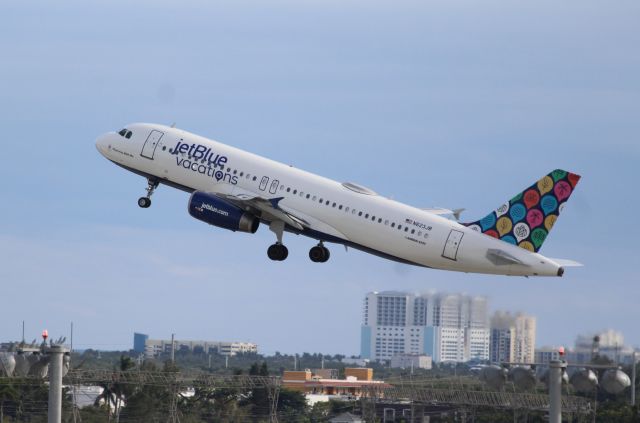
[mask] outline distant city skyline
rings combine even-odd
[[[640,74],[640,4],[626,1],[605,4],[597,1],[542,2],[335,2],[123,2],[70,2],[3,2],[0,6],[2,157],[0,169],[0,236],[1,338],[20,340],[22,319],[32,340],[46,327],[53,338],[69,334],[69,323],[74,321],[74,348],[129,349],[132,331],[191,339],[231,339],[257,343],[262,353],[293,352],[358,353],[362,298],[370,291],[449,291],[490,298],[492,309],[521,310],[537,317],[538,345],[571,345],[578,334],[611,327],[624,333],[628,345],[640,345],[637,268],[639,230],[631,212],[640,207],[638,194]],[[479,219],[547,172],[560,167],[582,175],[580,183],[541,251],[545,256],[573,259],[586,266],[568,269],[562,278],[516,278],[450,273],[392,262],[331,244],[331,261],[322,265],[308,261],[312,241],[286,233],[289,259],[273,264],[264,253],[274,237],[265,227],[252,236],[206,226],[186,214],[187,194],[164,186],[155,191],[152,207],[143,211],[135,204],[147,185],[145,179],[118,169],[96,152],[95,137],[135,121],[169,124],[342,182],[351,181],[417,207],[465,208],[464,221]]]

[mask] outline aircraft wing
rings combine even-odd
[[[262,218],[268,221],[279,220],[290,226],[299,230],[312,229],[330,235],[347,240],[348,238],[341,232],[332,226],[312,216],[307,215],[299,211],[279,204],[283,197],[279,197],[268,199],[250,191],[244,190],[236,187],[231,194],[216,194],[227,200],[248,211],[259,211]]]
[[[299,230],[303,230],[307,227],[310,227],[309,223],[291,213],[285,211],[279,207],[278,203],[283,197],[268,199],[261,197],[252,193],[244,192],[245,193],[223,194],[216,194],[244,209],[250,211],[259,210],[262,218],[270,221],[277,220],[281,220],[286,224]]]

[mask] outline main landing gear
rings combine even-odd
[[[309,252],[309,256],[312,262],[318,262],[323,263],[327,261],[330,257],[330,251],[325,247],[321,241],[318,245],[311,248]]]
[[[147,193],[148,194],[144,197],[140,197],[138,200],[138,206],[142,208],[146,208],[150,207],[151,203],[151,199],[150,198],[153,193],[158,186],[159,184],[160,183],[156,180],[152,179],[148,179],[148,185],[146,189]]]
[[[269,229],[274,232],[277,238],[276,243],[270,246],[267,251],[267,254],[270,259],[274,261],[281,261],[285,260],[288,256],[288,250],[286,246],[282,243],[282,239],[285,225],[283,221],[274,221],[270,223]]]
[[[283,244],[282,240],[285,224],[281,221],[274,221],[269,224],[269,229],[276,235],[277,239],[276,243],[268,247],[267,254],[270,259],[274,261],[282,261],[286,259],[288,255],[288,248]],[[328,261],[330,254],[329,250],[324,246],[321,240],[319,244],[311,248],[309,254],[311,261],[321,263]]]

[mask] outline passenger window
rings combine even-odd
[[[365,218],[368,219],[369,218],[369,214],[367,214],[369,213],[365,214]]]
[[[415,229],[412,229],[411,232],[411,234],[414,234],[415,233]]]
[[[287,187],[286,190],[288,192],[290,192],[290,187]]]
[[[419,236],[422,236],[422,232],[420,231],[419,230],[417,235]]]
[[[339,207],[339,210],[342,210],[343,206],[341,205],[339,205],[338,209]]]
[[[408,232],[408,227],[404,227],[404,231],[407,232]]]
[[[257,179],[257,177],[255,176],[253,176],[253,181],[256,181]]]
[[[336,203],[334,202],[332,205],[332,207],[336,208],[334,207],[336,207]]]
[[[297,190],[294,189],[293,192],[294,196],[295,195],[297,194]]]
[[[306,198],[309,199],[310,198],[310,194],[306,194]],[[314,198],[315,200],[315,197]]]
[[[358,214],[358,216],[362,216],[363,212],[361,210]]]
[[[353,213],[355,216],[356,212],[356,209],[353,209],[352,211],[352,215]]]
[[[395,226],[395,222],[392,222],[391,225],[392,228],[396,227]]]
[[[312,198],[312,201],[316,201],[317,196],[316,198],[315,194]]]
[[[378,223],[382,223],[382,218],[378,218]]]
[[[241,172],[240,172],[239,176],[242,177],[243,177],[243,174],[245,173]],[[203,162],[204,164],[204,159]]]
[[[398,230],[401,230],[402,228],[402,227],[399,223],[398,225]]]
[[[349,207],[345,207],[345,212],[347,212],[348,213],[350,209]]]
[[[319,200],[319,203],[323,204],[321,203],[323,203],[323,199],[321,197]]]
[[[375,216],[372,216],[372,221],[375,221],[376,220]]]
[[[237,174],[237,169],[234,169],[233,172],[234,175]]]
[[[280,188],[281,191],[284,190],[284,185],[281,185]]]

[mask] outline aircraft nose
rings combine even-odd
[[[107,133],[100,136],[96,139],[96,147],[100,153],[104,156],[106,156],[107,152],[110,147],[110,133]]]

